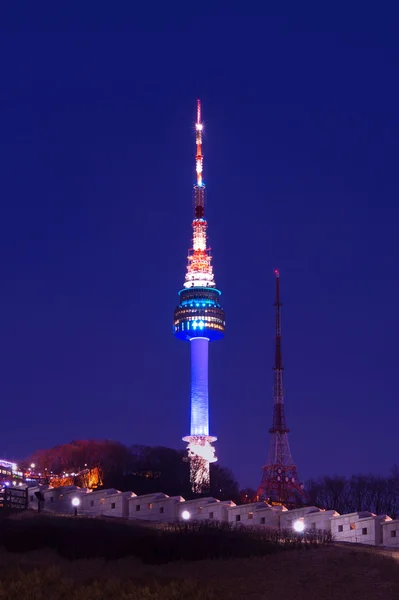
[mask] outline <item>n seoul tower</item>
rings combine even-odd
[[[209,342],[221,339],[224,335],[225,327],[225,314],[220,305],[220,292],[216,287],[214,279],[210,248],[207,247],[207,222],[205,218],[205,187],[202,176],[203,171],[201,103],[197,100],[197,120],[195,124],[196,136],[196,183],[194,187],[194,210],[192,247],[189,251],[187,269],[183,289],[179,291],[179,303],[174,313],[174,333],[177,338],[190,341],[191,359],[191,417],[190,434],[182,438],[187,444],[188,455],[190,462],[190,478],[192,490],[197,493],[205,493],[210,487],[210,462],[216,462],[215,449],[212,445],[218,438],[209,434],[208,367],[208,352]]]

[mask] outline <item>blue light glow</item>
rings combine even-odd
[[[208,340],[203,338],[194,338],[191,342],[191,431],[191,435],[209,435],[208,397]]]

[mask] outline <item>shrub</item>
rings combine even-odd
[[[200,522],[179,523],[167,526],[162,529],[91,519],[38,516],[34,518],[18,520],[5,519],[0,522],[0,543],[10,552],[24,552],[46,547],[54,549],[62,556],[68,559],[93,558],[117,559],[126,556],[134,556],[149,564],[161,564],[178,560],[195,560],[238,557],[247,557],[267,555],[284,549],[315,546],[331,542],[331,537],[328,532],[316,531],[299,534],[291,530],[278,530],[263,528],[236,527],[226,523]]]

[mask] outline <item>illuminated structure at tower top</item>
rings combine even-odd
[[[205,186],[203,180],[203,158],[202,145],[203,125],[201,121],[201,105],[198,99],[197,106],[197,119],[195,124],[196,138],[196,182],[194,186],[194,210],[192,247],[189,251],[187,269],[183,288],[179,293],[179,303],[174,314],[174,333],[176,338],[191,341],[191,422],[190,435],[183,438],[188,444],[188,451],[190,462],[190,474],[193,491],[200,493],[205,492],[209,487],[210,478],[209,471],[209,463],[216,461],[212,442],[216,441],[216,437],[209,435],[208,380],[208,342],[223,338],[225,327],[225,316],[220,304],[220,290],[216,290],[210,250],[207,246],[207,223],[205,217]]]
[[[197,102],[197,120],[195,125],[196,133],[196,175],[197,181],[194,187],[194,203],[193,240],[193,247],[188,258],[188,262],[187,271],[184,284],[184,288],[197,287],[215,288],[215,284],[211,262],[211,256],[210,251],[207,247],[207,224],[205,218],[205,187],[203,181],[203,166],[202,139],[203,125],[201,122],[201,105],[199,99]]]

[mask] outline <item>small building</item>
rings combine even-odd
[[[74,514],[75,508],[80,512],[80,508],[84,502],[84,498],[91,492],[86,488],[82,488],[74,486],[68,486],[67,485],[68,489],[64,488],[58,488],[60,492],[58,499],[54,506],[56,512],[63,514]],[[76,507],[73,503],[74,498],[79,500],[79,505]]]
[[[256,525],[279,529],[280,525],[281,514],[287,511],[286,507],[278,505],[276,506],[270,506],[265,503],[264,502],[263,506],[258,506],[254,514],[254,520],[253,524]]]
[[[236,506],[234,502],[229,500],[223,501],[212,498],[202,498],[200,499],[192,500],[184,502],[180,507],[178,516],[179,520],[209,521],[228,522],[228,511],[232,506]]]
[[[129,498],[128,505],[129,503],[129,509],[128,513],[129,519],[136,519],[154,521],[168,520],[167,515],[174,510],[170,509],[175,503],[174,501],[169,505],[170,497],[163,493],[155,493],[153,494],[148,494]]]
[[[103,494],[104,501],[101,505],[102,507],[102,511],[101,513],[103,516],[121,518],[128,518],[129,514],[129,499],[137,496],[131,491],[122,492],[117,490],[115,491],[112,490],[109,494],[107,493]],[[108,492],[105,489],[104,492]]]
[[[331,520],[331,530],[334,540],[338,542],[346,542],[380,546],[383,542],[383,523],[393,521],[386,515],[381,515],[377,516],[372,513],[367,511],[362,511],[334,517]]]
[[[106,499],[110,496],[113,496],[122,492],[120,492],[114,488],[108,488],[110,489],[98,490],[94,491],[88,490],[88,493],[83,497],[79,510],[80,513],[89,516],[99,516],[103,515],[105,510],[110,509],[111,503],[106,503]]]
[[[228,512],[228,522],[230,523],[250,526],[261,524],[266,524],[266,514],[259,514],[266,509],[271,510],[271,506],[264,502],[256,502],[245,504],[232,506]],[[265,522],[263,523],[263,518],[265,518]]]
[[[382,543],[384,547],[395,548],[399,548],[399,519],[395,519],[391,520],[387,520],[382,523],[382,535],[383,539]]]
[[[299,520],[303,520],[311,515],[314,516],[319,513],[323,510],[314,506],[306,506],[304,507],[298,508],[286,511],[281,513],[280,520],[280,529],[289,529],[293,528],[295,522]]]
[[[230,508],[236,506],[234,502],[229,500],[225,501],[215,500],[217,501],[202,504],[200,512],[197,515],[197,519],[202,521],[205,520],[221,522],[228,523],[228,512]]]
[[[38,485],[33,486],[29,486],[27,491],[28,495],[28,509],[37,511],[39,508],[39,500],[37,494],[41,493],[44,499],[44,493],[50,489],[49,485],[42,486]],[[40,502],[40,509],[45,511],[45,500]]]
[[[303,518],[305,530],[318,530],[331,531],[331,519],[334,517],[340,516],[338,512],[334,510],[325,510],[321,509],[320,512],[315,512],[306,514]]]
[[[203,515],[208,515],[209,519],[209,512],[213,512],[205,509],[210,505],[214,506],[220,501],[212,497],[203,497],[205,498],[200,498],[186,501],[179,506],[178,511],[178,519],[182,521],[189,519],[195,521],[204,520]]]
[[[74,513],[75,508],[72,503],[73,498],[79,498],[81,504],[83,497],[87,495],[88,490],[85,488],[81,488],[73,485],[54,488],[54,487],[47,485],[30,487],[28,491],[28,508],[35,510],[38,510],[39,504],[36,493],[40,492],[44,499],[40,504],[40,510],[52,512],[59,514],[70,514]]]
[[[153,501],[151,512],[151,520],[158,521],[175,522],[178,518],[178,517],[182,503],[186,503],[182,496],[174,496],[170,497],[166,496],[166,498],[160,498]]]

